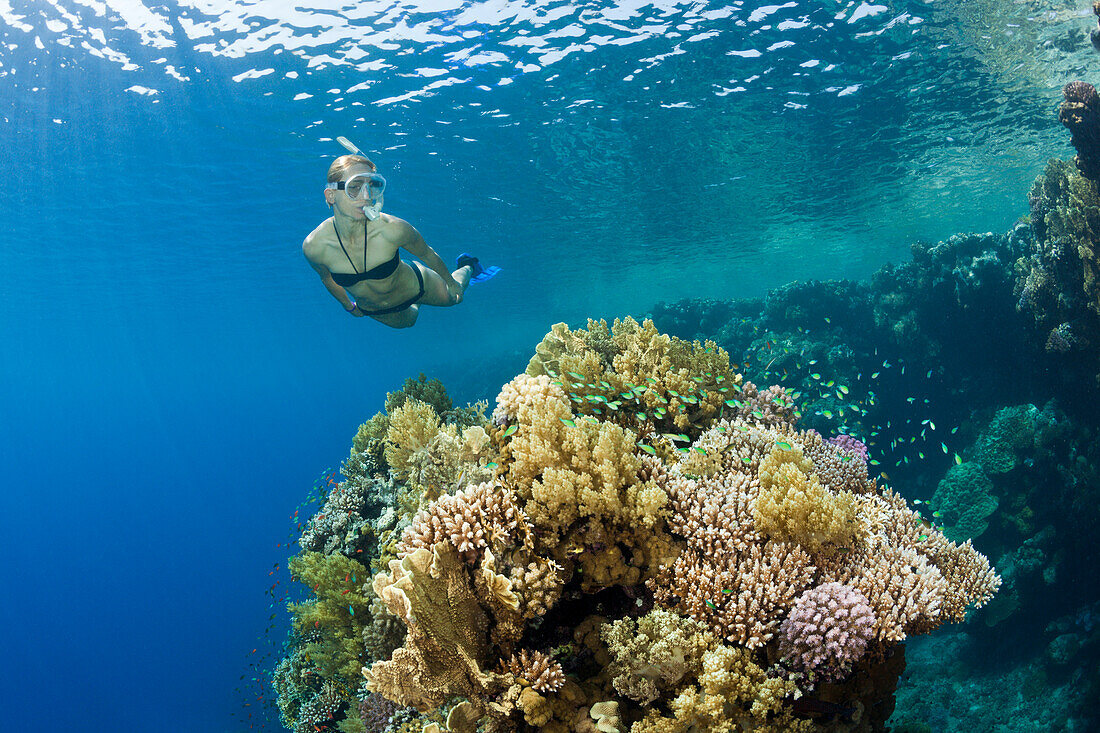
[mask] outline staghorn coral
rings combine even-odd
[[[841,679],[849,673],[853,664],[862,657],[872,636],[874,615],[865,597],[857,590],[839,583],[826,583],[801,593],[780,629],[779,653],[797,670],[817,673],[827,680]]]

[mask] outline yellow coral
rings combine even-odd
[[[827,545],[837,547],[850,545],[858,531],[855,498],[850,492],[834,494],[823,487],[814,475],[806,475],[813,462],[804,457],[798,445],[787,448],[777,446],[761,464],[759,473],[760,491],[754,509],[754,521],[758,531],[780,540],[796,542],[812,552],[819,552]]]
[[[415,400],[408,400],[389,415],[389,425],[385,438],[385,458],[398,478],[407,479],[415,466],[415,459],[426,453],[430,442],[440,430],[441,420],[433,408],[426,403]]]

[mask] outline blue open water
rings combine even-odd
[[[338,466],[359,423],[380,409],[386,392],[421,371],[445,380],[457,402],[494,397],[553,323],[645,313],[661,300],[756,297],[793,280],[867,277],[887,262],[905,262],[913,241],[936,242],[958,232],[1005,232],[1027,211],[1026,191],[1049,157],[1072,157],[1068,136],[1055,120],[1061,87],[1098,58],[1071,31],[1088,23],[1087,8],[1023,9],[1009,2],[589,2],[341,2],[73,0],[0,2],[0,473],[6,579],[0,725],[3,730],[240,731],[240,674],[252,675],[249,652],[285,629],[268,630],[272,563],[285,561],[289,516],[324,469]],[[389,181],[385,210],[412,222],[447,262],[464,250],[504,269],[493,281],[472,286],[458,308],[423,308],[415,329],[398,331],[343,314],[301,257],[300,240],[328,214],[320,189],[339,134],[367,150]]]

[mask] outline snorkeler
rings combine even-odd
[[[455,271],[449,271],[443,261],[410,223],[381,211],[386,181],[369,159],[346,138],[340,137],[338,141],[353,154],[338,157],[329,167],[324,196],[333,214],[309,234],[303,242],[303,253],[332,296],[354,317],[369,316],[386,325],[396,328],[410,327],[417,321],[419,305],[450,306],[461,302],[468,283],[489,279],[500,270],[496,267],[483,268],[476,258],[464,253],[458,257]],[[421,262],[402,262],[398,251],[402,247]]]

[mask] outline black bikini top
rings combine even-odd
[[[359,273],[343,245],[334,220],[334,228],[341,248],[355,272],[351,273],[331,273],[333,281],[341,287],[349,287],[364,280],[373,279],[383,279],[388,277],[396,271],[400,263],[399,251],[395,251],[392,259],[366,271],[366,229],[364,229],[364,273]]]

